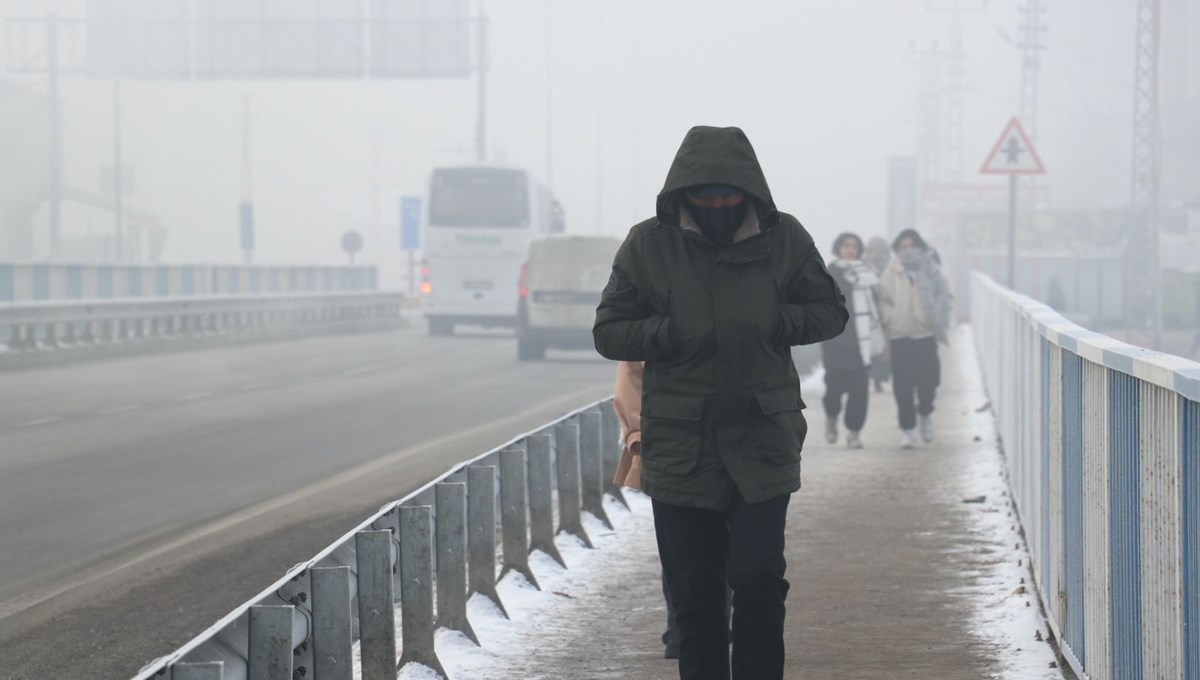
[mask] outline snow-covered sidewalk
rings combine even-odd
[[[959,329],[952,348],[943,352],[943,384],[938,396],[937,442],[901,451],[891,392],[873,395],[863,451],[824,443],[819,387],[805,390],[811,434],[805,448],[804,488],[792,499],[787,532],[790,589],[787,624],[788,678],[994,678],[1006,680],[1060,680],[1030,578],[1028,557],[1009,500],[993,424],[982,386],[969,329]],[[539,592],[518,575],[508,575],[497,588],[512,620],[505,619],[485,598],[472,598],[468,613],[482,646],[445,630],[437,632],[437,653],[451,680],[617,679],[666,680],[678,677],[675,662],[662,659],[665,615],[649,499],[629,492],[630,510],[606,498],[613,531],[588,516],[587,528],[597,549],[586,549],[572,538],[560,536],[559,546],[569,570],[538,553],[530,564],[543,589]],[[407,680],[437,678],[429,669],[408,667],[399,674]]]

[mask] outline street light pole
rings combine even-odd
[[[114,227],[115,259],[118,263],[124,260],[123,197],[121,117],[121,88],[119,79],[113,79],[113,132],[114,146],[113,179],[114,201]]]
[[[476,161],[483,162],[486,158],[487,153],[486,144],[487,81],[488,60],[487,55],[487,20],[481,8],[478,17],[478,74],[477,83],[478,87],[477,100]]]
[[[52,12],[47,17],[47,65],[48,87],[47,97],[49,137],[48,199],[48,227],[50,259],[57,260],[60,254],[60,237],[62,178],[62,150],[61,117],[59,85],[59,53],[58,40],[59,36],[57,15]]]

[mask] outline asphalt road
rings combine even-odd
[[[610,391],[613,367],[590,352],[551,353],[547,362],[518,363],[512,335],[489,333],[433,339],[419,329],[310,339],[0,374],[0,678],[127,678],[152,659],[170,651],[352,527],[360,519],[460,462]]]

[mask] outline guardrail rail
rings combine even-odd
[[[561,561],[554,543],[555,533],[568,533],[591,545],[580,518],[587,511],[611,528],[603,503],[605,493],[624,503],[622,492],[610,483],[620,454],[619,426],[608,399],[589,405],[459,465],[404,498],[388,504],[311,559],[292,568],[283,577],[180,648],[143,668],[133,680],[161,678],[197,680],[350,680],[353,643],[359,641],[363,680],[394,680],[400,667],[417,663],[444,674],[434,646],[435,627],[446,627],[477,641],[466,615],[467,598],[477,593],[504,609],[495,584],[509,571],[520,572],[536,587],[527,556],[537,549]],[[396,656],[395,602],[400,604],[401,655]],[[553,522],[557,498],[558,528]]]
[[[77,356],[102,356],[143,351],[187,341],[197,343],[223,337],[287,334],[291,332],[374,322],[399,322],[405,298],[401,293],[354,292],[158,298],[148,299],[88,300],[0,304],[0,367],[25,366]]]

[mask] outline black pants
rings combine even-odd
[[[931,337],[916,339],[896,339],[891,341],[893,388],[898,410],[900,429],[909,430],[916,428],[916,415],[928,416],[933,412],[936,390],[940,383],[940,367],[936,338]],[[914,394],[917,404],[914,411]]]
[[[788,583],[785,578],[784,531],[789,495],[750,505],[737,493],[731,507],[724,512],[676,506],[654,501],[653,505],[658,546],[680,634],[680,680],[730,680],[729,626],[724,612],[727,584],[733,591],[732,634],[732,680],[782,680],[784,658],[783,629]]]
[[[824,378],[826,390],[823,400],[824,408],[827,416],[836,419],[842,410],[842,397],[846,395],[845,416],[845,425],[848,430],[859,431],[863,428],[867,414],[868,406],[869,377],[868,368],[864,367],[856,369],[840,369],[826,370]]]

